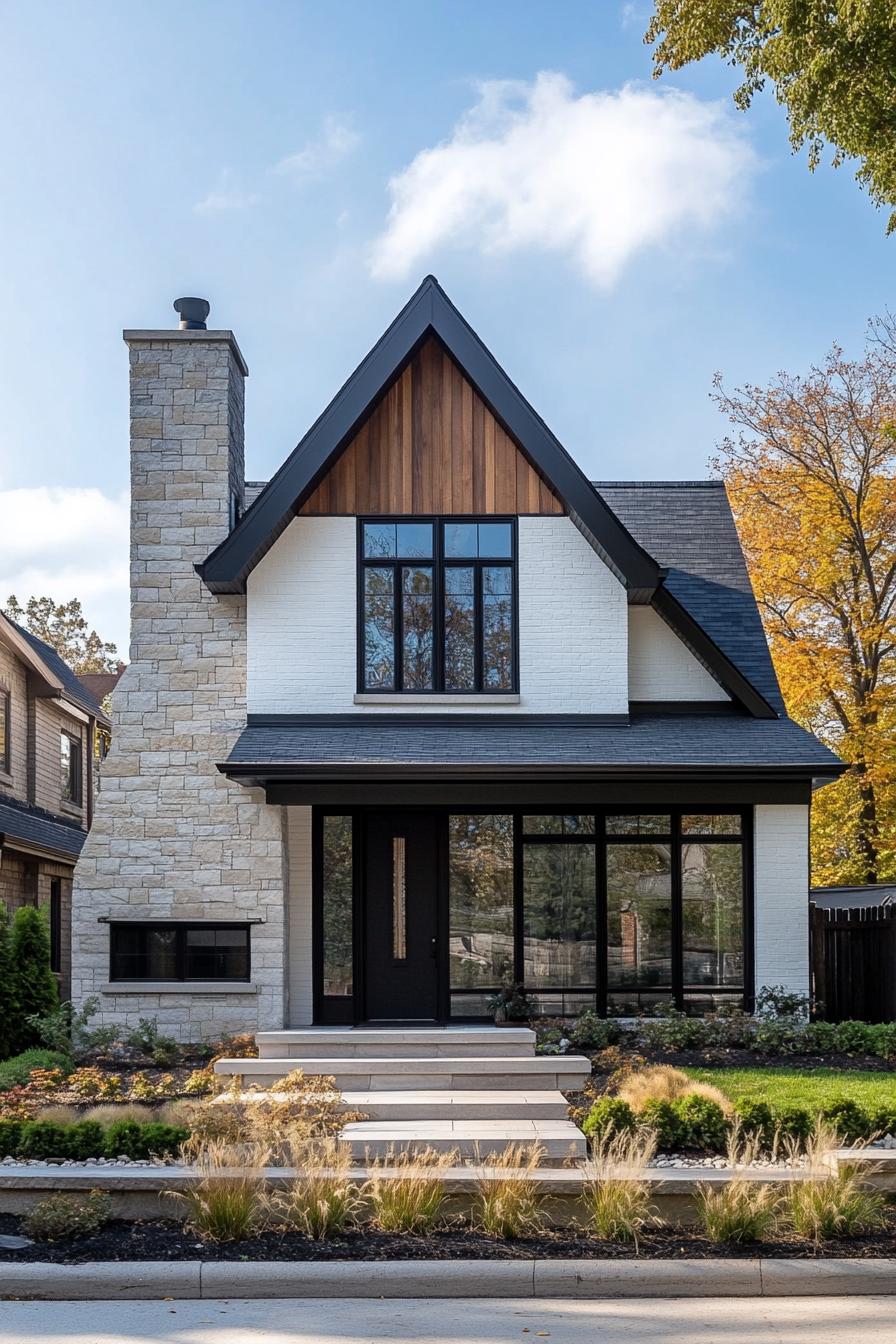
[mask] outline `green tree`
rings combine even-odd
[[[48,923],[43,912],[32,906],[22,906],[16,912],[13,920],[11,948],[12,960],[12,977],[15,981],[16,1003],[15,1038],[14,1047],[17,1052],[39,1042],[33,1030],[25,1025],[28,1016],[45,1014],[59,1007],[58,987],[50,966],[50,939]]]
[[[17,982],[13,972],[13,957],[8,913],[5,904],[0,900],[0,1059],[6,1058],[13,1052],[18,1024],[20,1018],[17,1002]]]
[[[83,615],[80,600],[74,599],[59,605],[51,597],[30,597],[23,608],[14,595],[10,595],[3,612],[6,616],[54,648],[76,674],[115,672],[119,666],[116,645],[102,641],[98,633],[90,628]]]
[[[774,87],[776,98],[787,109],[793,150],[807,146],[810,171],[819,165],[826,145],[832,146],[834,167],[848,158],[859,160],[857,176],[876,205],[896,206],[896,5],[890,0],[694,0],[655,0],[655,10],[644,39],[653,46],[654,76],[679,69],[714,52],[742,71],[743,81],[733,96],[737,106],[744,110],[769,81]],[[896,209],[889,216],[888,233],[896,229]]]

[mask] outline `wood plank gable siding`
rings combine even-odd
[[[437,340],[427,340],[391,387],[299,511],[302,515],[499,514],[561,515],[566,511]]]

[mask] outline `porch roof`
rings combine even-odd
[[[630,717],[501,714],[410,714],[372,711],[342,715],[251,715],[229,757],[217,767],[230,778],[249,780],[372,779],[464,777],[605,778],[636,775],[725,775],[835,777],[847,767],[804,729],[787,719],[757,719],[733,713],[649,713]]]
[[[87,833],[75,823],[68,823],[38,808],[8,798],[0,802],[0,850],[3,846],[23,852],[58,857],[61,861],[74,863],[81,851]]]

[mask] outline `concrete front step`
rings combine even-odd
[[[343,1128],[342,1137],[351,1147],[354,1161],[382,1159],[403,1152],[418,1152],[427,1148],[442,1152],[455,1152],[460,1160],[484,1161],[513,1144],[537,1145],[542,1149],[541,1165],[556,1165],[584,1159],[587,1153],[585,1136],[568,1120],[492,1120],[430,1120],[350,1123]]]
[[[436,1056],[422,1058],[334,1057],[311,1058],[307,1057],[224,1059],[215,1062],[215,1071],[221,1075],[242,1077],[247,1084],[266,1088],[297,1068],[309,1075],[333,1076],[340,1091],[391,1091],[415,1089],[478,1090],[550,1090],[571,1091],[580,1089],[590,1076],[590,1062],[582,1056],[514,1056],[461,1058]]]
[[[342,1099],[346,1110],[361,1113],[370,1121],[414,1121],[469,1120],[476,1121],[499,1120],[566,1120],[568,1115],[567,1101],[559,1091],[501,1090],[478,1090],[455,1091],[414,1089],[394,1091],[353,1091],[344,1093]]]
[[[534,1056],[535,1032],[525,1027],[508,1028],[447,1026],[430,1028],[403,1027],[399,1028],[319,1028],[270,1031],[256,1033],[260,1058],[354,1058],[369,1055],[398,1058],[524,1056]]]

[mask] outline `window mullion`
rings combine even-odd
[[[403,606],[402,583],[402,566],[397,561],[393,566],[393,627],[395,682],[396,691],[404,691],[403,640]]]
[[[473,561],[474,585],[474,683],[476,692],[482,692],[484,679],[483,666],[484,662],[483,639],[483,612],[482,583],[483,569],[479,561]]]

